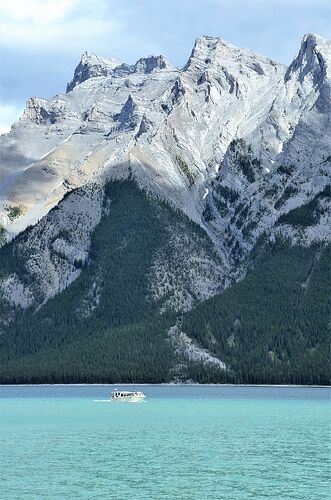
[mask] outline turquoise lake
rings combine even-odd
[[[0,386],[0,453],[1,499],[191,499],[240,499],[259,498],[282,499],[330,499],[330,475],[331,389],[314,387],[184,386],[136,386],[148,396],[144,403],[124,404],[105,402],[114,386]],[[133,387],[122,385],[121,389]]]

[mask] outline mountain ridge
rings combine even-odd
[[[23,204],[25,212],[20,222],[5,219],[6,213],[2,212],[2,220],[5,220],[9,233],[15,234],[28,223],[28,212],[34,210],[42,216],[67,190],[82,184],[95,171],[91,166],[94,147],[99,153],[109,144],[112,150],[118,149],[113,141],[122,142],[125,146],[123,152],[118,151],[114,159],[109,161],[108,150],[96,158],[97,163],[96,172],[100,171],[107,155],[107,163],[129,161],[129,157],[139,165],[143,160],[149,164],[155,160],[152,147],[154,142],[157,149],[164,148],[161,141],[156,139],[159,131],[163,136],[170,135],[167,149],[178,148],[184,156],[181,143],[177,141],[183,132],[178,126],[178,119],[188,123],[194,128],[199,115],[190,102],[193,90],[199,97],[195,105],[201,106],[200,133],[201,138],[196,144],[184,135],[181,141],[189,145],[197,169],[198,183],[203,182],[211,173],[206,172],[206,162],[221,161],[231,139],[246,137],[266,164],[273,161],[280,147],[278,135],[289,138],[288,128],[293,128],[292,124],[283,127],[275,135],[274,124],[280,112],[272,115],[259,133],[259,122],[264,120],[271,107],[275,108],[275,101],[278,83],[284,76],[284,67],[264,57],[256,56],[250,51],[238,49],[218,38],[200,37],[195,46],[203,45],[203,52],[213,53],[214,61],[206,62],[203,56],[199,68],[189,70],[165,70],[164,77],[156,76],[158,85],[164,85],[159,94],[160,103],[156,106],[152,77],[148,75],[146,92],[152,99],[152,110],[146,108],[145,103],[140,97],[143,81],[137,75],[131,76],[132,82],[121,76],[107,77],[92,77],[79,84],[81,91],[66,103],[66,95],[47,100],[31,98],[21,121],[13,126],[12,136],[1,136],[3,150],[0,173],[4,175],[2,185],[12,185],[13,174],[16,184],[20,184],[17,189],[11,190],[6,189],[1,194],[7,204]],[[254,84],[254,94],[258,92],[257,86],[260,77],[263,88],[269,85],[262,73],[267,71],[268,65],[262,69],[267,60],[271,62],[272,78],[275,79],[273,68],[277,69],[275,83],[276,87],[260,97],[268,104],[261,107],[261,99],[257,99],[254,108],[244,111],[249,119],[244,121],[247,125],[241,125],[243,116],[242,101],[249,103],[252,96],[242,93],[247,85],[246,81],[239,85],[243,75],[239,76],[239,72],[245,71]],[[126,137],[118,133],[118,116],[130,95],[139,110],[136,119],[144,132],[139,134],[139,128],[132,138],[134,126]],[[200,208],[190,207],[190,196],[183,200],[178,199],[177,186],[185,189],[185,185],[178,177],[178,167],[175,163],[172,168],[172,179],[167,179],[168,189],[164,194],[165,198],[170,197],[185,211],[198,220],[200,215],[193,213]],[[112,96],[112,80],[123,86],[122,92],[126,97],[112,109],[106,109],[107,92]],[[12,173],[15,163],[22,162],[22,158],[27,154],[25,142],[29,141],[29,155],[31,155],[30,135],[36,137],[40,136],[35,146],[36,151],[25,163],[24,168]],[[38,174],[45,188],[31,199],[30,193],[24,193],[24,185],[34,183],[34,178]],[[222,66],[218,49],[219,45],[228,48],[230,67]],[[221,135],[209,138],[210,146],[201,140],[206,132],[210,133],[212,126],[221,129]],[[225,93],[224,97],[232,99],[233,94],[237,94],[233,104],[220,101],[217,92]],[[268,147],[256,139],[260,133],[264,135],[272,133],[273,137],[267,137]],[[151,142],[150,150],[146,159],[146,134]],[[215,121],[215,111],[219,108],[224,117]],[[145,154],[142,155],[137,142],[143,142]],[[163,177],[167,175],[162,165],[158,165]],[[206,48],[206,40],[213,40],[212,47]],[[79,165],[82,172],[74,176],[74,171]],[[184,106],[191,110],[187,114],[179,108]],[[46,205],[40,198],[46,195],[49,200]],[[203,157],[196,149],[196,145],[204,150]],[[234,114],[233,124],[225,117]],[[105,65],[113,70],[117,63],[113,63]],[[90,98],[90,94],[95,94],[97,99],[95,103]],[[169,156],[165,160],[172,164],[176,162]],[[194,48],[187,64],[195,57]],[[67,170],[63,170],[63,159],[68,164]],[[175,141],[171,138],[172,130],[176,131]],[[57,150],[62,168],[58,168]],[[78,106],[77,99],[83,104],[83,110]],[[7,176],[9,160],[12,167]],[[107,141],[102,138],[97,136],[104,133]],[[92,154],[88,146],[87,142],[91,142]],[[272,145],[273,150],[271,159],[269,151]],[[154,177],[151,182],[154,188],[156,183]],[[31,223],[37,219],[32,214]],[[236,107],[240,104],[240,116]],[[107,86],[103,89],[103,78]],[[163,74],[163,68],[156,73]],[[180,96],[184,96],[183,105]],[[75,158],[71,160],[71,151]],[[207,101],[212,102],[208,107]],[[104,60],[97,57],[97,61]],[[245,54],[249,54],[248,60]]]
[[[204,36],[197,39],[187,62],[182,69],[175,68],[162,56],[148,56],[131,65],[85,52],[65,93],[50,99],[30,98],[20,121],[13,125],[11,132],[0,137],[0,242],[4,245],[1,252],[4,263],[0,270],[1,327],[5,336],[20,325],[20,318],[43,309],[67,290],[73,290],[94,268],[95,233],[106,242],[106,234],[101,234],[111,213],[112,201],[107,194],[121,186],[124,204],[117,208],[119,216],[130,208],[129,192],[141,208],[141,217],[147,225],[154,246],[153,225],[147,223],[146,212],[156,225],[170,219],[160,232],[166,238],[145,267],[149,289],[144,307],[155,300],[159,315],[174,315],[163,334],[181,360],[183,371],[167,364],[170,373],[209,378],[203,367],[205,361],[217,380],[238,380],[238,374],[217,372],[224,363],[220,351],[200,341],[197,335],[180,329],[182,315],[187,315],[201,303],[202,311],[209,311],[208,301],[217,296],[216,307],[223,308],[223,294],[238,282],[246,283],[252,269],[264,269],[260,259],[265,247],[270,253],[278,241],[286,242],[288,249],[275,256],[276,261],[305,252],[311,257],[315,245],[322,250],[331,240],[331,83],[330,79],[331,43],[314,34],[304,35],[299,52],[288,68],[250,50],[238,48],[217,37]],[[100,278],[98,274],[84,303],[87,310],[98,307]],[[126,244],[119,236],[113,244],[125,252]],[[126,182],[133,182],[146,199],[142,199]],[[301,294],[284,283],[284,293]],[[138,262],[142,257],[132,251],[130,258]],[[302,260],[299,276],[305,276],[306,271]],[[107,264],[103,261],[101,275],[107,273]],[[248,293],[244,284],[236,293]],[[230,356],[228,363],[240,367]],[[152,205],[161,219],[154,217]],[[315,311],[310,305],[302,311]]]

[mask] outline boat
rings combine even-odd
[[[140,391],[122,391],[118,389],[114,389],[114,390],[111,396],[111,401],[116,402],[142,402],[147,397]]]

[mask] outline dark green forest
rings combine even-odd
[[[237,382],[248,383],[259,383],[330,384],[331,285],[331,246],[315,246],[308,248],[292,247],[285,242],[279,241],[266,249],[255,268],[240,282],[225,290],[222,294],[200,304],[183,318],[182,329],[201,345],[217,355],[226,363]]]
[[[329,384],[331,285],[331,246],[294,247],[283,241],[272,244],[260,241],[253,268],[242,281],[230,287],[221,294],[199,304],[191,311],[181,316],[173,312],[159,314],[160,306],[149,294],[147,278],[153,257],[158,251],[167,247],[168,227],[191,238],[198,236],[211,253],[212,243],[201,228],[169,205],[145,195],[132,180],[107,183],[105,195],[105,213],[92,235],[90,262],[83,268],[79,278],[66,289],[37,310],[15,310],[15,319],[0,338],[0,383],[64,383],[93,382],[116,383],[133,382],[159,383],[172,380],[177,366],[183,361],[176,355],[167,332],[178,320],[183,331],[226,363],[228,369],[224,370],[199,363],[187,363],[179,378],[202,382]],[[0,276],[14,270],[24,276],[24,262],[15,256],[15,246],[11,243],[0,249]],[[2,312],[11,307],[7,302],[2,301]]]

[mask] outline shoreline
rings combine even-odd
[[[101,386],[99,387],[110,386],[130,386],[134,387],[138,386],[171,387],[181,387],[185,386],[198,387],[249,387],[288,388],[331,388],[331,385],[321,385],[279,384],[219,384],[181,383],[162,383],[158,384],[146,383],[93,383],[70,383],[66,384],[52,383],[45,384],[41,383],[37,384],[0,384],[0,388],[3,387],[81,387],[87,387],[89,386],[94,387]]]

